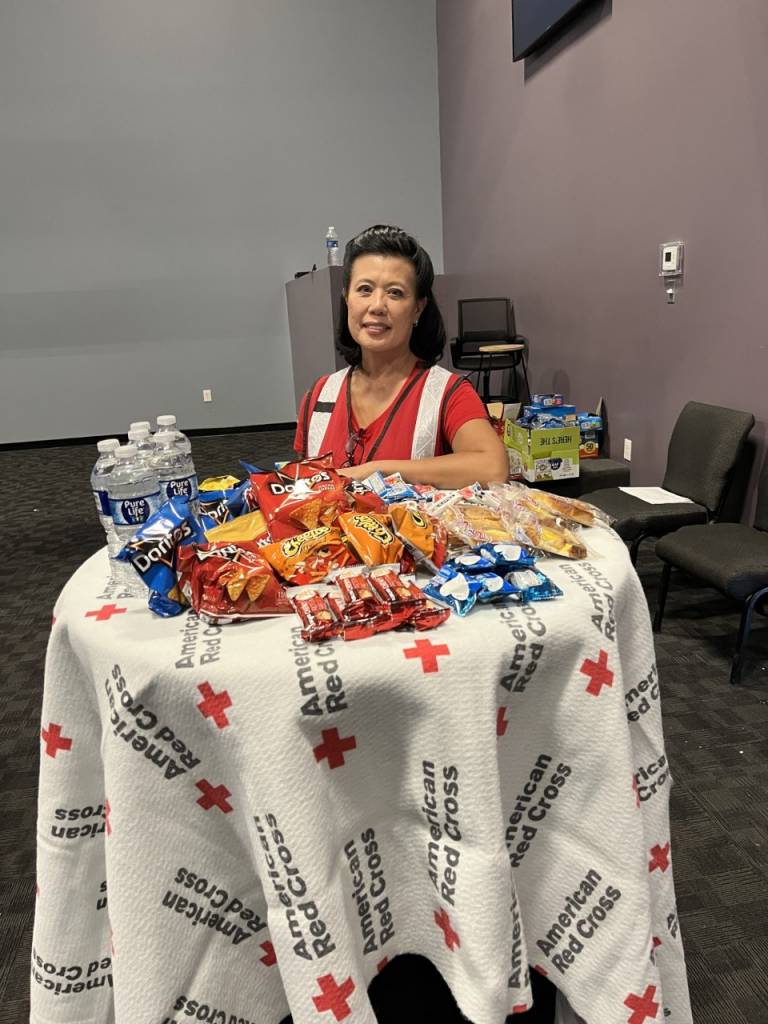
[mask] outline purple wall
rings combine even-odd
[[[518,329],[530,338],[531,387],[566,392],[581,408],[592,408],[600,394],[608,401],[613,456],[620,457],[624,436],[633,439],[632,479],[637,484],[660,482],[670,430],[683,404],[690,399],[751,410],[759,421],[752,435],[761,443],[756,468],[762,463],[768,405],[768,65],[765,56],[768,20],[767,0],[712,3],[690,0],[617,3],[614,11],[536,64],[511,63],[511,0],[437,0],[445,272],[457,285],[456,296],[503,290],[515,301]],[[657,244],[680,239],[686,241],[686,278],[675,305],[667,305],[657,270]]]

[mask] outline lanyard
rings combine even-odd
[[[412,377],[398,397],[389,414],[373,446],[368,454],[366,461],[372,461],[392,422],[399,409],[413,388],[429,369],[424,367],[419,373]],[[348,437],[353,437],[357,433],[358,438],[363,431],[353,432],[352,427],[351,381],[352,368],[350,368],[347,377],[346,404]]]

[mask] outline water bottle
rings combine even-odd
[[[158,431],[155,436],[155,450],[152,463],[159,482],[160,500],[161,504],[174,497],[185,497],[189,499],[191,508],[196,515],[198,508],[198,481],[191,453],[180,449],[174,436],[170,431],[164,432]]]
[[[178,448],[188,454],[191,452],[191,444],[188,438],[177,428],[175,415],[167,414],[156,417],[158,428],[154,436],[154,442],[158,445],[162,438],[168,435],[173,437]]]
[[[136,447],[139,458],[151,464],[156,448],[155,444],[147,426],[132,424],[128,432],[128,441]]]
[[[338,237],[334,226],[329,226],[326,236],[327,266],[341,266],[341,256]]]
[[[117,461],[109,477],[108,490],[111,514],[119,549],[132,538],[137,529],[157,511],[161,503],[157,475],[144,459],[139,457],[136,446],[129,444],[115,450]],[[140,577],[129,563],[113,560],[112,565],[112,579],[121,585],[122,589],[131,596],[144,596],[146,588]]]
[[[151,425],[150,421],[135,421],[130,424],[130,430],[139,430],[146,429],[147,433],[151,435]]]
[[[109,553],[113,558],[119,548],[111,515],[108,491],[108,481],[117,460],[115,453],[120,446],[119,441],[114,438],[98,441],[97,448],[99,454],[91,474],[91,486],[100,522],[104,531]]]

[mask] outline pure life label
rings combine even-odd
[[[177,497],[183,497],[191,500],[197,498],[198,494],[198,485],[196,473],[186,477],[160,481],[161,495],[162,501],[168,500]]]
[[[135,526],[143,524],[159,507],[159,495],[157,491],[153,494],[123,499],[110,499],[110,508],[114,524],[118,526]]]

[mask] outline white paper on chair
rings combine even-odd
[[[620,490],[649,504],[655,505],[660,504],[689,503],[693,503],[691,499],[676,494],[659,487],[625,487],[619,487]]]

